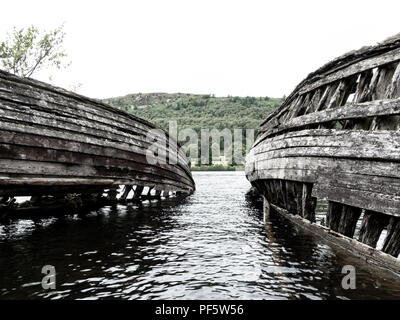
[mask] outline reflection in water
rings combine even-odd
[[[183,202],[177,204],[173,199],[160,202],[153,202],[141,208],[129,206],[107,207],[84,216],[18,221],[0,227],[0,299],[23,298],[79,298],[84,299],[107,298],[140,299],[267,299],[376,298],[400,298],[400,284],[398,280],[322,243],[319,239],[300,230],[285,219],[272,214],[263,227],[261,208],[246,199],[245,194],[250,187],[242,172],[200,172],[194,174],[198,191]],[[355,265],[357,272],[357,290],[341,290],[341,268],[347,264]],[[45,265],[54,265],[57,273],[57,288],[53,291],[46,291],[41,288],[41,268]]]

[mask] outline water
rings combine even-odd
[[[272,215],[264,228],[261,209],[246,200],[245,194],[250,187],[242,172],[195,172],[194,177],[197,184],[197,192],[178,205],[172,200],[151,203],[142,208],[119,206],[115,208],[107,207],[82,217],[51,218],[34,221],[22,220],[0,227],[0,299],[33,299],[38,298],[63,299],[94,299],[103,298],[136,299],[321,299],[345,298],[356,299],[400,298],[400,280],[362,263],[357,259],[326,245],[317,238],[300,230],[282,217]],[[341,289],[342,267],[348,264],[355,266],[357,273],[357,290],[345,290]],[[43,290],[41,286],[41,268],[45,265],[53,265],[56,269],[56,290]]]

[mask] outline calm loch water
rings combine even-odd
[[[285,219],[272,214],[264,227],[261,209],[246,200],[245,195],[250,186],[242,172],[195,172],[194,177],[198,187],[196,193],[177,205],[173,200],[148,203],[143,208],[120,206],[115,208],[107,207],[84,216],[15,221],[9,224],[0,226],[0,299],[102,299],[331,299],[338,298],[361,299],[400,299],[400,278],[394,277],[362,263],[357,259],[326,245],[317,238],[300,230]],[[345,290],[341,289],[342,267],[349,264],[355,266],[357,273],[357,290]],[[45,265],[53,265],[56,270],[56,290],[43,290],[41,286],[41,268]]]

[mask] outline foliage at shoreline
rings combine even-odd
[[[243,171],[245,167],[241,166],[232,166],[214,165],[203,165],[201,166],[195,166],[191,167],[191,171]]]

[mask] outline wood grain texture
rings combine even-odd
[[[150,123],[93,99],[81,96],[36,80],[20,78],[0,70],[0,193],[5,194],[14,192],[26,194],[30,188],[32,193],[49,191],[57,185],[63,190],[79,186],[74,190],[96,186],[106,186],[122,184],[129,186],[146,186],[155,188],[156,193],[163,190],[190,193],[195,187],[186,156],[177,143],[168,134]],[[157,149],[155,154],[148,154],[149,147]],[[164,163],[153,163],[160,159],[166,159]]]
[[[381,43],[350,52],[329,62],[306,77],[285,100],[279,109],[267,116],[265,121],[261,124],[256,140],[246,158],[245,168],[247,179],[252,183],[259,181],[266,181],[267,200],[274,206],[278,206],[290,213],[314,221],[313,208],[317,200],[328,200],[327,224],[330,229],[348,237],[353,237],[356,225],[364,211],[359,240],[375,248],[382,230],[388,225],[388,232],[383,251],[396,257],[400,252],[400,235],[399,231],[400,201],[400,34]],[[286,196],[286,201],[282,202],[282,191]]]

